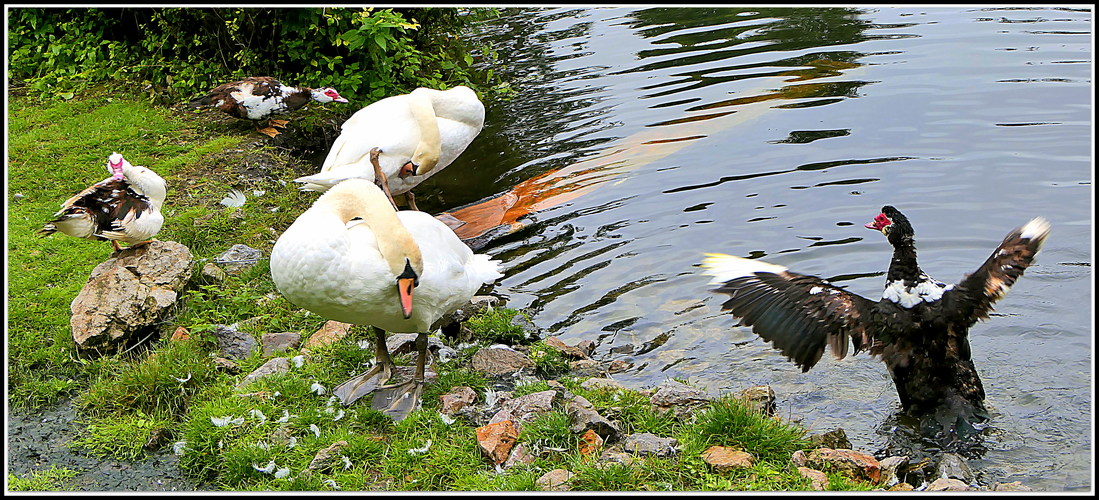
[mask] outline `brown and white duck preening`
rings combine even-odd
[[[343,98],[335,89],[328,87],[314,89],[307,87],[296,87],[283,84],[275,78],[265,77],[248,77],[238,81],[219,85],[203,96],[189,101],[192,107],[212,107],[218,109],[235,118],[252,120],[258,131],[274,138],[279,132],[273,127],[284,127],[289,121],[271,118],[276,115],[286,114],[301,108],[311,101],[323,103],[331,102],[348,103],[347,99]],[[267,127],[260,128],[261,120],[268,120]]]
[[[1003,297],[1032,261],[1050,232],[1049,222],[1039,217],[1010,232],[982,265],[955,284],[945,284],[929,277],[918,265],[913,230],[907,218],[893,206],[886,206],[867,227],[883,233],[894,249],[881,300],[874,301],[838,287],[818,277],[799,274],[779,265],[722,254],[708,254],[701,264],[719,287],[712,291],[731,295],[722,306],[807,372],[819,361],[827,344],[838,359],[847,356],[850,342],[854,353],[865,350],[883,360],[896,386],[903,411],[916,415],[927,415],[947,410],[961,417],[984,415],[985,392],[971,357],[967,331],[979,320],[988,318],[994,302]]]
[[[121,249],[119,241],[135,247],[148,242],[159,232],[165,220],[161,212],[167,193],[167,184],[164,179],[147,167],[133,165],[117,152],[110,155],[106,166],[112,176],[86,188],[61,204],[61,209],[54,215],[55,219],[45,225],[39,232],[43,237],[58,231],[74,237],[109,241],[116,251]]]

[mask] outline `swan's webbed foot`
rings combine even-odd
[[[372,393],[385,386],[381,385],[390,378],[392,371],[392,367],[390,363],[379,362],[372,369],[349,380],[339,385],[333,390],[333,394],[339,398],[342,404],[346,406],[366,395]]]
[[[405,382],[382,387],[375,394],[372,403],[372,408],[389,416],[396,422],[400,422],[419,407],[424,385],[424,380],[410,380]]]

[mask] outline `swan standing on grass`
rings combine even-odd
[[[373,369],[342,384],[333,391],[346,405],[366,394],[377,391],[372,406],[400,421],[417,407],[424,382],[428,333],[438,328],[449,315],[468,302],[482,285],[500,278],[498,262],[483,254],[475,254],[444,224],[428,214],[417,211],[396,211],[388,197],[371,181],[364,179],[348,179],[327,191],[278,238],[270,257],[271,275],[279,291],[291,302],[328,319],[374,327],[376,363]],[[394,364],[386,347],[385,332],[419,333],[416,343],[418,355],[414,379],[401,384],[381,385],[391,376]]]
[[[410,189],[450,164],[464,151],[483,128],[485,108],[473,90],[463,85],[444,91],[427,88],[419,88],[408,94],[393,96],[375,102],[358,111],[343,124],[341,135],[335,140],[318,174],[301,177],[294,181],[304,183],[301,190],[324,191],[347,178],[361,178],[373,181],[386,191],[391,200],[394,195],[404,194],[409,208],[417,209]]]

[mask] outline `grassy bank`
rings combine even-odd
[[[269,252],[279,234],[317,197],[285,182],[315,169],[306,161],[272,145],[245,123],[155,106],[104,89],[67,100],[38,101],[21,95],[10,96],[8,151],[8,401],[26,411],[47,407],[67,398],[76,398],[85,434],[68,445],[85,453],[123,460],[142,460],[150,435],[166,436],[152,448],[178,450],[182,469],[198,480],[228,490],[534,490],[537,478],[555,468],[573,472],[573,490],[806,490],[811,484],[789,465],[790,453],[807,445],[804,429],[761,415],[730,396],[714,401],[690,423],[656,413],[643,393],[620,389],[584,389],[579,378],[563,377],[558,381],[570,392],[588,399],[600,414],[613,415],[627,433],[647,432],[680,440],[681,454],[670,458],[640,458],[631,464],[599,464],[583,453],[563,411],[553,411],[524,426],[518,441],[542,449],[533,462],[499,472],[481,456],[471,422],[440,417],[438,396],[461,384],[473,388],[483,401],[491,381],[469,368],[473,347],[437,367],[439,379],[425,391],[423,409],[398,424],[361,403],[343,409],[316,387],[332,390],[372,356],[355,344],[372,337],[364,326],[353,327],[345,340],[312,351],[308,360],[287,373],[254,381],[244,397],[233,385],[268,359],[258,353],[240,361],[241,374],[231,375],[215,369],[208,354],[216,349],[210,332],[214,325],[237,323],[247,333],[298,332],[308,336],[326,321],[291,305],[274,288],[265,262],[215,284],[196,281],[150,347],[115,356],[90,358],[76,352],[69,328],[69,305],[95,266],[111,255],[109,244],[59,235],[41,239],[35,233],[67,197],[107,176],[104,161],[117,150],[135,164],[150,166],[169,182],[165,227],[157,238],[187,244],[197,260],[196,269],[239,242]],[[702,461],[701,452],[711,445],[737,446],[758,458],[751,468],[718,474]],[[64,490],[76,471],[53,468],[23,477],[9,476],[9,487],[18,490]],[[291,127],[322,129],[335,122],[324,108],[295,115]],[[339,441],[346,441],[333,467],[306,473],[318,452]],[[534,345],[542,373],[560,372],[561,362],[541,345]],[[474,337],[490,343],[501,321],[484,318]],[[248,196],[244,206],[231,209],[218,203],[233,188]],[[832,489],[870,489],[865,485],[829,474]],[[515,396],[549,389],[546,380],[517,386]],[[180,327],[190,332],[188,341],[166,340]]]

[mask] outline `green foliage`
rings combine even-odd
[[[535,365],[535,372],[539,377],[550,379],[569,371],[569,361],[565,354],[558,349],[547,345],[544,341],[538,341],[530,346],[530,351],[528,356]]]
[[[80,472],[51,465],[48,469],[32,472],[26,477],[20,477],[10,473],[7,476],[7,489],[10,491],[70,491],[73,489],[64,483],[75,476]]]
[[[217,379],[218,375],[206,351],[194,339],[185,341],[163,342],[163,346],[141,361],[131,363],[119,362],[110,365],[78,400],[82,408],[100,414],[121,416],[134,412],[139,413],[179,416],[186,412],[191,398],[206,385]]]
[[[763,414],[747,403],[733,396],[727,395],[712,402],[711,406],[699,415],[694,430],[684,438],[689,449],[700,452],[710,445],[716,445],[740,447],[763,462],[780,463],[787,461],[794,451],[810,447],[804,429],[772,418]]]
[[[136,412],[132,414],[110,416],[84,423],[86,432],[68,444],[72,447],[79,449],[95,457],[122,460],[133,460],[144,454],[144,445],[154,431],[169,429],[172,423],[171,419],[150,417],[142,412]]]
[[[276,76],[287,83],[314,87],[331,86],[360,107],[388,95],[406,93],[419,86],[443,89],[460,84],[487,83],[494,76],[476,74],[472,67],[473,59],[456,34],[469,24],[492,13],[494,9],[470,9],[475,15],[461,15],[458,9],[445,7],[397,9],[353,8],[41,8],[20,7],[9,10],[10,73],[13,78],[25,80],[34,92],[68,99],[91,84],[122,81],[140,84],[152,96],[174,101],[193,97],[219,84],[246,76]]]
[[[502,308],[492,308],[467,320],[466,324],[472,332],[475,340],[487,343],[497,343],[511,345],[520,344],[527,339],[527,334],[521,326],[511,323],[516,315],[527,316],[523,313],[514,309]]]

